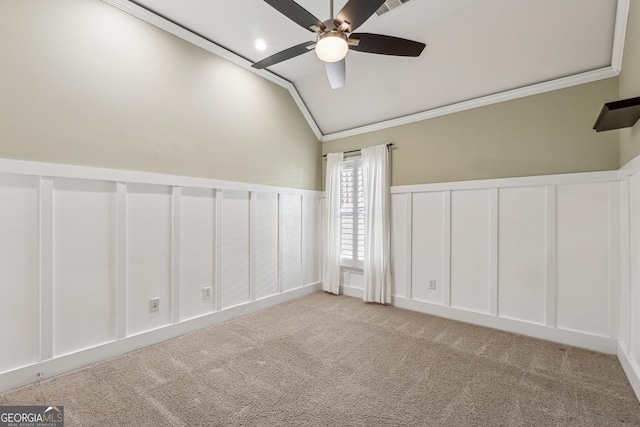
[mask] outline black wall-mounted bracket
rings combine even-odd
[[[633,126],[640,118],[640,97],[633,98],[607,103],[603,107],[593,127],[597,132],[624,128]]]

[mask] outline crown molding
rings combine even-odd
[[[618,76],[619,72],[611,66],[583,73],[524,87],[469,100],[386,121],[376,123],[348,130],[325,135],[322,138],[322,142],[330,141],[376,131],[455,113],[538,94]]]
[[[612,52],[611,67],[619,73],[621,72],[622,68],[623,55],[626,33],[627,24],[630,5],[630,0],[618,0],[617,5],[616,19],[615,23],[613,47]]]

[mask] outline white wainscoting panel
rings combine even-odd
[[[256,250],[255,251],[255,270],[256,300],[277,294],[278,290],[278,221],[279,213],[278,209],[279,205],[278,195],[274,193],[258,193],[255,200],[256,206],[255,239]]]
[[[593,183],[589,184],[559,185],[556,190],[557,206],[557,324],[559,328],[603,336],[609,336],[609,244],[609,217],[610,213],[609,198],[609,185],[605,183]]]
[[[363,272],[359,271],[348,271],[345,273],[349,276],[347,280],[349,284],[349,286],[355,289],[364,290],[364,276]]]
[[[489,313],[490,309],[491,237],[491,190],[461,190],[452,192],[451,199],[451,306],[457,308],[483,313]]]
[[[61,373],[286,300],[317,289],[313,286],[320,273],[322,199],[317,192],[181,177],[6,160],[0,161],[0,323],[12,326],[0,329],[0,391],[37,381],[40,374]],[[412,186],[392,189],[392,267],[395,302],[401,306],[607,352],[616,350],[635,390],[640,395],[640,178],[637,169],[618,184],[618,174],[607,172]],[[343,275],[346,291],[361,294],[362,274],[347,270]],[[214,288],[211,302],[202,301],[202,288],[208,283]],[[160,312],[149,313],[149,298],[160,297]],[[433,275],[436,279],[436,292],[428,292],[423,287]],[[611,321],[620,318],[619,338]],[[609,314],[619,306],[610,300],[620,297],[619,313]],[[622,247],[619,259],[615,256],[617,245]],[[621,264],[621,274],[611,271]]]
[[[5,326],[0,329],[0,340],[3,349],[0,353],[0,372],[37,362],[39,358],[40,340],[39,331],[40,325],[38,268],[39,252],[38,239],[38,177],[7,174],[0,173],[0,290],[0,324]]]
[[[632,229],[631,225],[633,216],[631,216],[632,196],[631,177],[624,177],[620,183],[620,197],[621,253],[620,295],[619,318],[620,318],[618,336],[620,342],[628,348],[631,334],[631,325],[629,319],[631,319],[631,302],[632,297],[631,288],[631,272],[630,257],[632,237]],[[637,223],[633,220],[633,228],[637,227]]]
[[[303,196],[302,207],[302,247],[303,285],[319,282],[321,277],[321,259],[320,246],[315,242],[320,242],[322,237],[321,232],[322,228],[317,224],[321,224],[320,207],[320,198],[316,196]]]
[[[628,337],[626,344],[628,355],[633,361],[639,376],[640,374],[640,172],[636,172],[630,179],[630,247],[629,271],[630,275],[630,285],[628,293],[629,297],[627,301],[622,300],[622,304],[627,304],[629,316],[626,320],[629,326]]]
[[[231,307],[248,302],[250,298],[249,280],[250,276],[249,237],[249,225],[250,193],[245,191],[225,190],[223,194],[222,249],[222,308]]]
[[[617,354],[623,368],[639,400],[640,398],[640,155],[620,169],[620,234],[621,246],[620,262],[621,270],[620,274],[619,327]]]
[[[414,193],[412,203],[412,277],[411,281],[412,287],[412,296],[414,300],[423,301],[443,305],[444,301],[445,256],[444,252],[445,232],[444,206],[445,198],[443,192],[434,192],[432,193]],[[435,280],[435,289],[429,289],[430,280]]]
[[[392,194],[391,199],[391,216],[392,220],[391,229],[391,255],[392,277],[392,294],[404,296],[407,288],[407,281],[411,279],[407,274],[407,270],[410,265],[410,260],[408,259],[411,255],[406,246],[411,243],[408,233],[410,226],[410,218],[407,216],[412,214],[408,210],[408,201],[411,197],[411,194]]]
[[[618,171],[601,172],[392,187],[392,272],[394,304],[421,311],[575,345],[609,353],[615,352],[618,333],[617,319],[620,311],[634,315],[634,307],[624,308],[625,298],[635,301],[633,286],[620,286],[626,276],[615,269],[625,258],[618,248],[625,237],[624,209],[640,211],[640,201],[625,205],[625,187],[618,183]],[[628,262],[633,268],[630,281],[640,277],[640,254],[640,234],[632,224]],[[356,296],[361,295],[354,279],[358,274],[346,272],[343,277],[345,294]],[[621,334],[629,336],[628,352],[639,352],[631,326],[621,325]],[[436,279],[436,290],[427,289],[431,279]],[[640,195],[640,178],[636,189]]]
[[[281,195],[281,222],[282,220],[281,233],[282,257],[281,270],[282,289],[286,291],[298,288],[302,286],[302,224],[301,220],[302,208],[302,197],[298,195]]]
[[[187,319],[202,315],[213,311],[215,306],[215,251],[216,207],[215,190],[206,188],[182,188],[180,218],[181,222],[180,269],[180,319]],[[203,299],[203,288],[210,288],[210,299]]]
[[[171,187],[159,185],[127,184],[127,334],[132,335],[161,327],[172,322],[171,280],[171,266],[172,204]],[[150,312],[150,298],[160,298],[160,311]]]
[[[54,183],[54,355],[61,355],[108,342],[116,339],[116,309],[115,263],[116,245],[115,239],[116,211],[116,184],[108,182],[57,178]]]
[[[504,188],[499,190],[498,271],[499,294],[498,299],[498,314],[502,317],[540,324],[545,324],[546,272],[546,190],[544,186],[530,187]]]
[[[0,392],[104,360],[320,290],[322,196],[321,192],[206,179],[0,159],[0,324],[8,326],[0,329]],[[160,298],[160,311],[151,312],[150,298]],[[211,287],[211,299],[203,298],[203,288]]]

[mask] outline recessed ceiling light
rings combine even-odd
[[[254,44],[255,48],[260,51],[264,51],[266,48],[267,47],[265,42],[261,39],[256,39],[255,43]]]

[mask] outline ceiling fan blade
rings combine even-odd
[[[252,68],[261,69],[268,67],[311,51],[316,42],[305,42],[272,55],[256,63],[252,64]]]
[[[337,89],[343,87],[345,83],[346,77],[346,62],[344,58],[340,61],[334,62],[325,62],[325,67],[328,79],[330,83],[332,89]]]
[[[350,49],[362,52],[398,56],[418,57],[426,46],[424,43],[414,41],[390,36],[366,33],[352,33],[349,39],[349,45]]]
[[[292,0],[263,0],[268,4],[290,19],[311,32],[318,32],[325,29],[325,25],[309,12],[298,4]]]
[[[335,25],[345,32],[352,32],[370,18],[372,14],[384,4],[386,0],[350,0],[347,3],[337,15]]]

